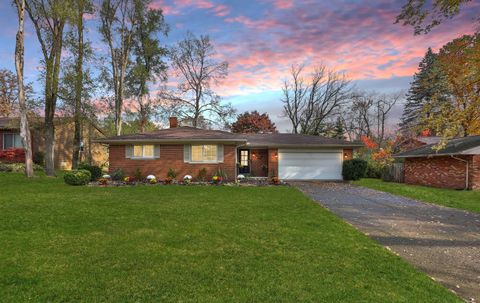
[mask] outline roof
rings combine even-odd
[[[19,120],[17,119],[6,117],[0,117],[0,129],[19,129]]]
[[[427,145],[401,153],[395,155],[393,156],[397,158],[420,157],[442,156],[449,155],[461,155],[480,154],[480,136],[469,136],[465,137],[449,140],[444,148],[438,151],[434,149],[437,143]]]
[[[360,147],[364,144],[357,142],[352,142],[340,139],[331,138],[320,136],[316,136],[300,134],[282,133],[276,133],[272,134],[245,134],[247,141],[247,145],[253,147],[290,147],[294,146],[301,147],[339,146],[344,147]]]
[[[142,133],[129,135],[115,136],[97,140],[95,142],[111,144],[120,144],[142,142],[162,142],[167,143],[190,142],[200,141],[241,143],[250,147],[349,147],[359,147],[364,145],[357,142],[351,142],[339,139],[327,138],[327,137],[296,134],[237,134],[225,131],[215,130],[208,130],[191,127],[175,127],[147,133]]]
[[[186,142],[199,141],[210,141],[214,142],[218,141],[225,142],[223,141],[238,142],[247,142],[244,137],[229,132],[217,130],[209,130],[184,126],[182,127],[178,127],[159,130],[154,132],[142,133],[109,137],[102,139],[96,140],[96,142],[113,144],[118,143],[141,142],[177,142],[182,141]]]
[[[416,137],[415,140],[422,142],[428,145],[429,144],[436,144],[440,142],[441,138],[442,137],[434,136],[418,136],[420,137]]]

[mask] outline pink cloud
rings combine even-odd
[[[280,9],[288,9],[292,7],[293,5],[293,0],[278,0],[274,1],[274,6]]]

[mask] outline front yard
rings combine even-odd
[[[410,185],[383,181],[378,179],[372,179],[367,178],[352,182],[354,184],[406,197],[422,201],[459,209],[480,213],[480,190],[472,191],[445,189],[435,188],[423,186]]]
[[[9,302],[83,301],[87,302],[176,301],[207,302],[215,301],[268,302],[461,302],[453,294],[294,189],[289,187],[240,187],[146,186],[113,188],[73,187],[63,184],[63,180],[40,177],[27,182],[22,175],[2,173],[0,179],[0,301]]]

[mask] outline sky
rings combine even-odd
[[[183,38],[188,30],[197,35],[209,35],[215,44],[218,59],[229,61],[229,76],[215,89],[226,102],[231,102],[239,113],[249,110],[267,112],[281,131],[288,131],[291,127],[287,119],[282,117],[281,88],[283,80],[287,78],[291,64],[303,64],[311,68],[320,64],[345,73],[358,89],[390,92],[408,89],[411,79],[428,47],[436,51],[444,44],[461,35],[474,33],[476,24],[474,20],[480,13],[480,3],[473,1],[462,10],[461,14],[437,27],[428,35],[414,36],[412,28],[394,24],[395,17],[400,12],[402,4],[407,1],[365,0],[336,1],[308,0],[297,1],[291,0],[226,1],[210,0],[152,0],[153,7],[162,9],[170,29],[168,36],[160,38],[168,46]],[[9,0],[0,0],[0,68],[14,69],[14,52],[17,21],[15,12]],[[32,26],[27,18],[25,50],[25,74],[27,81],[33,82],[36,89],[41,90],[39,78],[41,52]],[[107,48],[100,40],[96,29],[98,20],[91,18],[87,19],[88,37],[97,53],[103,53]],[[401,113],[401,104],[394,109],[390,123],[396,124]]]

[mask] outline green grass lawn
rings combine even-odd
[[[383,181],[378,179],[372,179],[367,178],[352,182],[354,184],[394,194],[427,202],[474,212],[480,212],[480,191],[470,191],[446,189],[435,188],[423,186],[410,185]]]
[[[112,188],[74,187],[64,185],[61,179],[38,177],[28,182],[22,175],[2,173],[0,177],[0,302],[52,302],[56,301],[113,302],[157,302],[162,301],[221,302],[461,302],[456,296],[303,195],[292,187],[240,187],[148,186]]]

